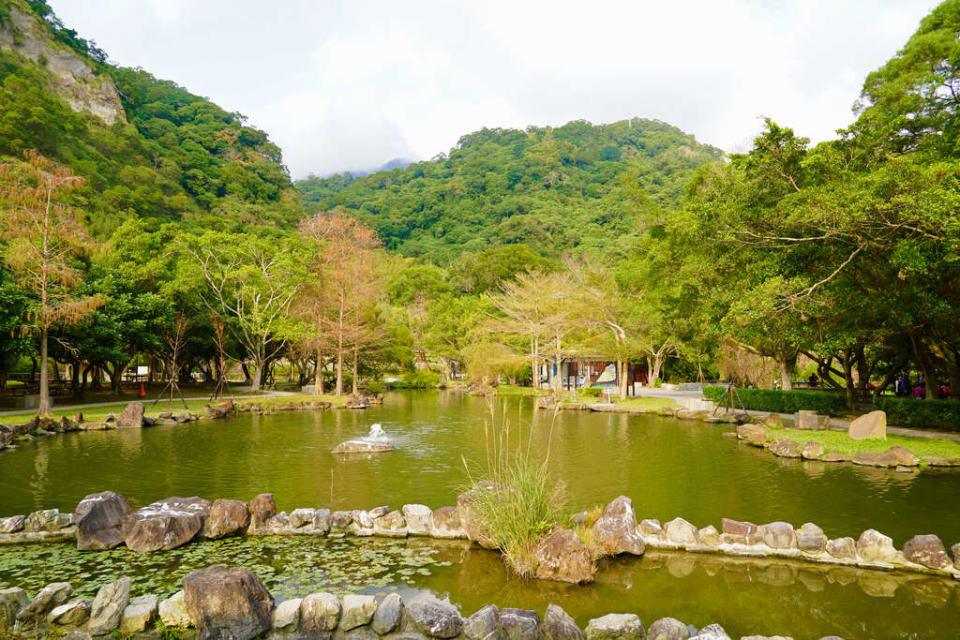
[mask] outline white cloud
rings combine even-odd
[[[377,166],[394,157],[428,158],[451,147],[461,135],[482,127],[559,124],[578,117],[600,123],[635,116],[659,118],[727,150],[745,150],[767,115],[818,141],[852,122],[851,108],[866,73],[880,66],[901,47],[936,0],[806,0],[800,3],[763,0],[583,1],[565,0],[421,0],[405,3],[376,0],[286,0],[267,7],[251,0],[151,0],[141,3],[118,0],[50,0],[65,23],[98,42],[113,58],[173,80],[229,109],[245,113],[280,144],[294,176]]]

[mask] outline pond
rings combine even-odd
[[[960,583],[945,578],[789,562],[649,551],[643,558],[620,558],[602,561],[596,583],[584,586],[521,580],[509,575],[498,554],[453,541],[268,537],[201,542],[163,554],[141,555],[122,548],[104,552],[78,552],[72,545],[60,544],[0,547],[0,588],[17,584],[34,593],[50,581],[67,580],[74,585],[76,596],[92,597],[99,586],[124,574],[133,577],[133,594],[170,595],[178,589],[180,579],[192,569],[219,563],[254,570],[277,601],[317,591],[381,595],[394,590],[407,600],[427,591],[454,602],[465,616],[488,604],[534,609],[542,615],[550,602],[562,606],[583,626],[592,618],[611,612],[636,612],[647,625],[659,617],[672,616],[699,627],[718,621],[734,638],[753,633],[768,635],[790,633],[799,640],[834,634],[849,638],[900,638],[916,640],[957,638],[960,625]]]
[[[0,454],[0,516],[54,507],[71,512],[83,495],[104,490],[118,491],[140,505],[173,495],[249,499],[261,492],[273,492],[280,510],[299,507],[362,508],[418,502],[434,508],[453,504],[466,479],[464,458],[478,471],[484,467],[489,431],[509,424],[513,443],[520,435],[534,456],[544,455],[550,442],[549,468],[565,484],[570,504],[578,510],[605,503],[621,494],[632,497],[638,516],[668,520],[680,515],[701,528],[726,517],[762,523],[781,519],[797,526],[809,521],[820,525],[830,537],[854,536],[871,526],[893,537],[898,546],[915,533],[937,533],[948,546],[960,540],[960,512],[953,504],[960,493],[960,473],[947,470],[905,474],[882,469],[782,459],[720,435],[729,427],[657,417],[608,413],[535,411],[529,399],[501,399],[494,402],[460,393],[400,392],[388,394],[384,406],[363,411],[283,412],[267,416],[243,415],[228,420],[134,430],[76,433],[40,439]],[[371,457],[336,457],[329,452],[339,442],[367,434],[372,423],[381,423],[397,450]]]

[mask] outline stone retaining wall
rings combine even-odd
[[[460,495],[456,506],[433,509],[421,504],[407,504],[397,511],[385,506],[369,510],[335,511],[319,508],[300,508],[278,514],[272,494],[260,494],[248,503],[238,500],[171,497],[134,510],[125,498],[111,491],[84,497],[73,514],[62,514],[54,509],[0,519],[0,542],[8,544],[76,539],[78,550],[110,549],[123,544],[137,552],[155,552],[175,548],[194,541],[244,535],[424,537],[440,539],[467,539],[487,548],[497,548],[484,533],[473,513],[471,492]],[[647,548],[754,557],[787,558],[806,562],[940,575],[960,580],[960,543],[953,545],[949,553],[936,535],[915,535],[899,550],[894,547],[891,538],[869,528],[856,539],[848,536],[829,540],[820,527],[809,522],[796,529],[785,521],[760,524],[723,518],[719,530],[713,524],[701,528],[679,517],[665,523],[652,519],[637,520],[630,499],[622,496],[611,502],[595,522],[586,513],[577,515],[574,530],[558,527],[538,544],[533,577],[573,583],[592,582],[596,568],[595,560],[605,555],[642,555]]]
[[[406,603],[396,592],[379,598],[369,595],[347,595],[340,597],[330,593],[313,593],[276,603],[256,575],[244,569],[216,566],[193,571],[182,579],[183,589],[167,599],[148,594],[131,597],[131,579],[126,577],[101,587],[93,600],[71,599],[72,586],[65,582],[49,584],[31,598],[17,587],[0,590],[0,635],[6,629],[25,637],[36,637],[41,633],[78,640],[109,635],[126,638],[184,636],[195,633],[199,639],[225,638],[244,640],[261,637],[281,640],[303,638],[374,640],[500,640],[730,640],[730,636],[716,623],[699,629],[673,618],[661,618],[646,627],[635,613],[613,613],[590,620],[584,629],[560,607],[550,603],[542,620],[537,611],[486,606],[465,619],[451,603],[423,595]],[[764,640],[765,636],[751,635],[741,640]],[[840,640],[836,635],[821,640]]]

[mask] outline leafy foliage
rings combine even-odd
[[[919,401],[906,398],[880,397],[875,400],[876,407],[886,412],[888,423],[896,426],[938,430],[943,431],[960,431],[960,402],[930,399]]]
[[[746,389],[738,388],[735,393],[746,409],[779,413],[795,413],[801,410],[815,411],[819,414],[836,416],[848,413],[843,395],[835,392],[811,391],[789,391],[762,389]],[[704,396],[720,405],[728,403],[728,392],[725,386],[708,386],[703,389]]]

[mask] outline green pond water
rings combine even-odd
[[[0,516],[53,507],[71,511],[85,494],[110,489],[141,505],[172,495],[247,499],[270,490],[284,511],[303,506],[348,509],[419,502],[434,507],[453,504],[466,479],[463,457],[482,468],[489,425],[509,422],[515,443],[519,431],[535,453],[550,450],[550,470],[565,483],[570,502],[578,509],[604,503],[621,494],[632,497],[639,516],[667,520],[680,515],[699,526],[720,525],[720,518],[817,523],[831,536],[854,535],[871,526],[893,537],[898,546],[915,533],[937,533],[948,545],[960,540],[960,473],[939,470],[907,475],[878,469],[780,459],[722,436],[725,427],[655,417],[534,410],[529,400],[500,399],[493,408],[483,399],[455,393],[389,393],[383,406],[364,411],[289,412],[151,429],[80,433],[39,439],[0,454]],[[65,545],[0,548],[0,585],[68,579],[99,584],[125,567],[143,589],[169,592],[189,569],[217,562],[247,566],[259,573],[280,597],[326,588],[348,591],[398,589],[406,595],[424,589],[448,596],[468,614],[486,602],[543,610],[550,601],[561,605],[582,622],[609,611],[636,611],[647,623],[666,614],[700,626],[718,621],[734,633],[786,633],[799,639],[830,634],[862,638],[960,638],[960,583],[914,575],[907,579],[876,571],[825,570],[794,565],[721,560],[712,556],[647,554],[646,558],[605,561],[594,585],[577,587],[510,579],[495,553],[421,541],[270,540],[194,544],[174,553],[144,558],[122,549],[100,554],[79,554]],[[366,435],[372,423],[381,423],[397,450],[368,457],[334,457],[329,450],[341,441]]]

